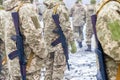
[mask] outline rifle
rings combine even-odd
[[[66,42],[66,38],[64,34],[60,25],[59,16],[58,14],[54,14],[53,16],[52,14],[52,17],[57,27],[54,31],[53,29],[53,33],[55,33],[59,35],[59,39],[58,37],[55,41],[54,40],[51,44],[53,47],[60,43],[61,43],[64,53],[64,54],[66,58],[66,63],[68,67],[68,70],[70,70],[69,63],[68,62],[69,58],[68,51],[68,43]]]
[[[97,15],[93,15],[91,16],[93,27],[93,29],[95,36],[97,47],[95,50],[95,51],[98,56],[99,63],[100,71],[102,79],[103,80],[108,80],[106,69],[105,60],[104,56],[105,56],[103,49],[100,42],[97,37],[96,28]]]
[[[18,12],[13,12],[12,15],[13,20],[16,32],[16,35],[12,36],[11,39],[17,42],[16,43],[17,50],[16,50],[12,52],[8,55],[11,60],[12,60],[16,57],[20,58],[19,59],[20,69],[22,80],[26,80],[26,59],[24,51],[24,46],[23,37],[20,31],[20,27],[19,24],[20,26],[19,20],[19,16]]]

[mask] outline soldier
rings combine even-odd
[[[118,70],[118,64],[119,66],[120,62],[120,43],[119,45],[120,41],[120,28],[119,30],[120,26],[120,1],[118,0],[107,0],[108,1],[100,10],[99,12],[98,10],[97,19],[96,29],[97,31],[97,36],[106,55],[104,55],[105,59],[106,69],[108,77],[108,80],[120,80],[117,76],[116,78],[117,72],[118,71],[118,74],[119,74],[120,65]],[[103,0],[102,4],[103,3],[107,1],[106,0]],[[119,76],[120,76],[120,75],[118,75]]]
[[[87,11],[86,24],[86,43],[88,48],[84,51],[91,51],[91,40],[93,32],[93,29],[91,21],[91,15],[93,15],[95,7],[95,5],[96,1],[94,0],[89,1],[91,2],[91,4],[87,4]]]
[[[5,31],[7,36],[5,40],[6,42],[6,52],[8,56],[11,52],[12,52],[16,50],[16,42],[11,39],[12,36],[15,35],[16,35],[15,27],[12,19],[11,12],[16,12],[17,9],[19,14],[20,27],[20,31],[23,37],[24,51],[26,58],[27,64],[26,68],[27,67],[26,71],[27,73],[26,78],[27,76],[27,80],[40,80],[40,72],[42,65],[44,61],[44,59],[47,55],[47,53],[45,53],[45,48],[44,41],[42,39],[42,26],[41,28],[40,23],[38,18],[38,14],[37,14],[35,9],[33,5],[31,4],[29,0],[7,0],[2,4],[4,4],[4,8],[9,12],[9,17],[6,18],[10,21],[9,22],[6,30]],[[18,57],[17,57],[12,60],[8,59],[9,72],[9,76],[10,76],[9,80],[21,80],[20,69],[19,61]]]
[[[7,65],[5,59],[6,61],[5,47],[5,33],[4,30],[6,26],[7,28],[6,22],[7,24],[7,16],[8,14],[4,9],[2,5],[2,0],[0,0],[0,80],[8,80],[8,70]]]
[[[53,14],[54,16],[54,12],[59,15],[59,17],[60,25],[66,38],[69,43],[73,42],[73,36],[72,38],[73,32],[71,30],[69,18],[69,14],[67,8],[65,6],[64,2],[61,0],[47,0],[45,1],[44,2],[44,3],[46,7],[46,9],[43,14],[44,28],[44,35],[47,47],[46,47],[48,51],[49,55],[48,53],[48,57],[46,61],[46,65],[45,65],[46,67],[45,80],[62,80],[64,76],[64,72],[66,68],[66,58],[64,54],[65,54],[63,50],[62,43],[58,44],[57,45],[53,47],[51,44],[53,42],[57,39],[60,35],[57,34],[52,31],[57,30],[57,27],[52,17]]]
[[[72,18],[73,24],[73,26],[74,36],[78,43],[80,48],[82,47],[83,35],[83,27],[86,21],[86,11],[85,7],[81,2],[81,0],[77,0],[77,1],[73,7],[72,6],[70,16],[74,18]]]

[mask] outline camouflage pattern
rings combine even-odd
[[[86,43],[87,45],[91,45],[91,40],[93,32],[93,28],[91,20],[91,15],[95,14],[94,13],[94,11],[95,5],[93,4],[88,4],[86,5],[87,7],[87,11],[86,24]]]
[[[107,68],[106,70],[108,74],[108,78],[110,78],[107,80],[115,80],[118,66],[118,63],[120,63],[120,43],[119,45],[120,41],[120,35],[115,35],[119,33],[120,33],[119,29],[120,25],[120,3],[113,1],[111,1],[105,5],[99,13],[98,16],[96,28],[97,28],[97,33],[98,39],[99,39],[101,44],[104,51],[107,56],[105,56],[106,64]]]
[[[42,15],[43,11],[41,7],[42,7],[42,4],[38,2],[40,1],[38,0],[34,0],[34,2],[33,3],[36,8],[36,10],[39,15],[40,22],[42,19]]]
[[[40,80],[40,70],[37,71],[29,74],[27,74],[27,80]],[[11,80],[21,80],[20,76],[15,76],[11,78],[13,79]]]
[[[72,17],[73,26],[74,36],[76,40],[77,38],[77,41],[81,42],[83,39],[83,27],[86,22],[86,9],[85,5],[84,5],[80,2],[76,3],[75,4],[71,9],[70,14],[71,18]]]
[[[27,2],[27,3],[25,2],[19,9],[20,24],[20,28],[21,32],[24,37],[24,48],[25,50],[24,51],[28,62],[30,54],[32,51],[34,55],[33,56],[30,67],[31,68],[27,69],[27,75],[30,74],[37,72],[35,71],[40,71],[41,67],[44,62],[44,59],[47,55],[47,51],[45,54],[45,46],[42,36],[42,26],[41,28],[40,23],[38,18],[38,14],[37,14],[35,9],[33,5],[32,4]],[[14,41],[10,39],[12,35],[16,35],[15,28],[12,20],[11,13],[12,11],[13,13],[16,9],[16,7],[14,8],[11,7],[12,6],[14,7],[16,5],[20,5],[20,1],[15,1],[17,2],[12,1],[10,3],[9,0],[4,2],[4,6],[6,10],[10,10],[9,13],[10,11],[8,19],[9,21],[8,25],[9,25],[5,31],[6,31],[7,38],[6,39],[6,51],[7,55],[14,51],[15,49],[16,51],[16,45]],[[19,62],[18,58],[16,58],[12,60],[8,60],[9,72],[11,79],[14,76],[20,76],[20,71]],[[9,4],[10,6],[10,7],[6,6]],[[14,5],[12,4],[15,3]]]
[[[66,68],[66,61],[63,51],[61,44],[59,44],[54,47],[50,46],[52,45],[50,44],[60,36],[58,35],[54,33],[53,34],[53,30],[57,27],[56,26],[52,18],[53,11],[56,5],[59,4],[58,8],[57,9],[57,13],[59,16],[60,24],[68,42],[74,41],[73,40],[73,32],[71,30],[69,18],[69,14],[67,8],[66,8],[64,3],[61,0],[59,3],[59,0],[58,1],[54,0],[46,0],[48,1],[44,1],[45,6],[46,4],[46,9],[43,14],[44,26],[44,35],[47,47],[46,45],[46,47],[48,51],[49,54],[47,59],[46,62],[46,67],[45,80],[62,80],[64,75],[64,72]]]
[[[7,25],[6,25],[8,21],[7,22],[7,17],[8,13],[6,11],[2,10],[0,10],[0,55],[2,56],[2,60],[6,57],[5,48],[5,32],[4,31],[6,26],[7,28]],[[0,80],[7,80],[8,78],[8,69],[7,64],[3,64],[5,65],[2,65],[2,70],[0,74]]]

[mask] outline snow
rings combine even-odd
[[[85,52],[85,50],[87,47],[85,42],[86,40],[85,35],[86,31],[84,30],[86,30],[86,26],[85,25],[83,31],[84,37],[84,41],[82,42],[83,46],[82,48],[79,48],[77,43],[76,41],[77,48],[77,52],[74,54],[70,53],[69,56],[70,60],[69,58],[70,70],[71,71],[66,70],[64,75],[64,79],[62,80],[97,80],[96,77],[97,72],[96,61],[96,55],[94,51],[95,47],[95,39],[93,34],[91,41],[92,39],[92,52]],[[70,18],[70,21],[72,24],[72,20],[71,22],[72,18]],[[72,26],[72,25],[71,23],[71,28]]]
[[[79,51],[75,54],[71,54],[69,55],[70,59],[69,61],[70,67],[70,71],[66,70],[65,73],[65,75],[64,80],[97,80],[96,77],[97,70],[96,65],[96,56],[94,52],[87,52],[83,51]]]

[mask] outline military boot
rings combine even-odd
[[[79,48],[82,48],[82,42],[78,42],[79,46]]]
[[[88,48],[84,51],[90,51],[91,53],[91,45],[87,45]]]

